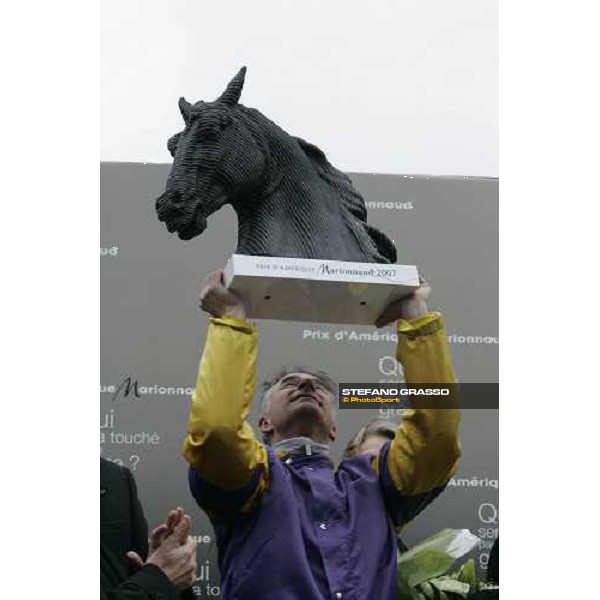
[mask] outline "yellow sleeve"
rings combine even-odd
[[[244,487],[257,475],[256,471],[262,467],[262,472],[257,481],[257,487],[264,486],[268,472],[268,456],[264,445],[257,440],[247,419],[250,409],[255,387],[255,375],[257,356],[257,332],[252,324],[231,315],[216,319],[211,319],[204,351],[200,363],[197,381],[192,399],[186,436],[183,447],[183,454],[196,476],[211,486],[224,491],[234,491]]]
[[[392,480],[397,490],[406,496],[428,493],[445,486],[457,469],[461,451],[458,436],[460,417],[457,399],[455,395],[450,402],[450,407],[454,403],[457,408],[433,408],[429,399],[426,408],[411,408],[404,414],[387,456],[387,466]],[[406,384],[456,383],[443,317],[440,313],[428,313],[410,322],[401,320],[398,324],[397,360],[403,365]],[[448,396],[444,400],[444,405],[448,407]]]

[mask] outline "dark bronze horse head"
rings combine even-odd
[[[320,149],[304,140],[291,136],[259,112],[239,104],[246,69],[242,68],[221,96],[212,102],[197,102],[194,106],[181,97],[179,105],[186,127],[168,141],[168,148],[174,159],[165,192],[156,201],[157,217],[165,223],[170,232],[177,232],[180,238],[186,240],[201,234],[207,226],[207,218],[225,204],[231,204],[238,216],[238,245],[236,252],[242,254],[388,263],[397,261],[395,246],[386,236],[368,224],[364,200],[346,175],[333,167]]]

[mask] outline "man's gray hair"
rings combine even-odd
[[[392,440],[395,438],[396,432],[398,425],[396,422],[386,419],[376,418],[367,422],[351,439],[346,446],[343,457],[344,459],[356,456],[360,453],[360,448],[367,438],[373,436],[378,436]]]

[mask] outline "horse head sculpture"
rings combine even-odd
[[[180,238],[186,240],[196,237],[205,230],[209,216],[226,204],[231,204],[238,216],[238,245],[235,253],[243,254],[385,263],[396,262],[396,247],[384,234],[367,224],[365,201],[346,175],[332,166],[318,147],[288,134],[258,111],[239,104],[246,71],[245,66],[231,81],[224,92],[213,102],[200,101],[192,105],[182,97],[178,103],[186,127],[168,140],[168,148],[174,160],[164,193],[156,201],[157,215],[170,232],[177,232]]]

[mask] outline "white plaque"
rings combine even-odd
[[[419,276],[416,266],[296,258],[270,257],[234,254],[228,262],[224,272],[225,285],[239,296],[245,303],[248,318],[317,322],[359,324],[372,325],[383,311],[392,301],[408,296],[419,287]]]

